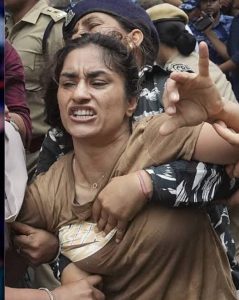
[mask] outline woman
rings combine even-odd
[[[20,216],[20,221],[55,232],[59,231],[59,235],[62,246],[62,251],[84,271],[104,275],[104,292],[107,299],[197,299],[236,299],[235,292],[225,254],[210,225],[206,213],[202,211],[164,209],[149,202],[141,212],[132,221],[121,243],[117,244],[113,237],[120,223],[106,236],[94,231],[96,224],[91,221],[91,211],[92,203],[103,186],[113,177],[136,171],[153,163],[159,164],[173,158],[196,159],[203,159],[213,162],[223,161],[227,163],[238,161],[238,152],[217,136],[210,125],[206,125],[180,129],[169,137],[163,137],[157,128],[169,118],[163,115],[144,120],[137,125],[131,134],[131,118],[135,108],[138,89],[138,69],[132,56],[120,42],[108,36],[90,34],[70,43],[57,54],[54,80],[59,84],[57,94],[60,117],[50,119],[57,125],[65,128],[71,138],[74,150],[56,162],[48,172],[39,176],[28,189]],[[212,88],[212,105],[219,110],[216,118],[224,115],[223,105],[214,103],[215,95]],[[138,180],[143,198],[148,197],[143,178],[138,172]],[[212,143],[208,142],[208,151],[204,151],[205,133],[210,134]],[[57,109],[56,94],[48,101]],[[210,157],[210,152],[214,146],[222,150]],[[232,120],[230,126],[239,131],[239,126]],[[235,106],[232,115],[239,115],[239,107]],[[177,225],[177,229],[171,229],[174,221]],[[168,146],[168,151],[161,150]],[[208,282],[208,276],[213,279]]]
[[[75,37],[85,32],[94,32],[101,31],[122,37],[122,41],[132,48],[137,60],[143,81],[143,87],[134,117],[136,121],[144,116],[157,114],[163,111],[161,100],[164,88],[164,83],[168,75],[159,66],[145,66],[144,63],[152,65],[157,53],[157,34],[145,11],[136,6],[129,0],[102,1],[92,0],[78,2],[68,13],[67,19],[63,30],[65,38]],[[214,199],[221,199],[222,194],[226,196],[232,193],[231,187],[233,186],[223,170],[219,167],[204,164],[196,162],[177,161],[161,166],[148,168],[142,175],[152,196],[151,200],[172,207],[193,205],[198,206],[206,205]],[[115,216],[123,216],[124,220],[121,229],[117,231],[117,239],[122,239],[128,220],[133,218],[141,208],[143,204],[137,181],[137,176],[135,173],[113,179],[99,195],[98,200],[94,206],[94,213],[99,229],[104,229],[107,233],[113,226],[104,218],[109,214],[109,221],[113,218],[115,223]],[[66,145],[64,136],[59,128],[54,128],[49,133],[43,144],[38,166],[38,172],[46,171],[53,162],[70,150]],[[23,235],[28,235],[19,223],[15,231],[22,235],[16,237],[16,243],[21,249],[23,254],[29,257],[29,253],[32,253],[33,245],[29,242],[33,239],[21,239]],[[226,230],[221,228],[219,232],[225,246],[230,253],[233,244],[228,233],[221,235],[221,230]],[[112,200],[112,192],[118,205],[122,203],[121,207],[113,206],[116,211],[114,216],[111,207],[105,207],[103,203]],[[218,177],[215,182],[209,179],[216,173]],[[208,193],[205,193],[204,182],[208,182]],[[215,223],[216,225],[222,214],[218,214]],[[30,256],[31,263],[33,261],[35,254]],[[126,189],[119,188],[122,184]],[[36,238],[36,229],[32,229],[33,230]],[[193,180],[199,177],[203,180]],[[49,261],[54,258],[50,255]],[[108,192],[110,188],[110,198]],[[42,245],[46,244],[43,240]]]

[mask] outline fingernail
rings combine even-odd
[[[177,100],[178,98],[178,97],[177,93],[172,93],[171,96],[172,100]]]

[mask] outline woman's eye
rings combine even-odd
[[[98,23],[90,23],[92,24],[88,24],[88,32],[90,32],[97,29],[95,28],[99,26],[102,24]]]
[[[95,80],[97,81],[93,81],[91,84],[95,87],[103,87],[108,84],[107,83],[106,81],[99,80]]]
[[[64,88],[67,89],[76,87],[78,85],[74,82],[63,82],[61,83],[60,81],[60,85]]]

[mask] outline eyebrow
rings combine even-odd
[[[97,70],[93,71],[90,71],[84,74],[88,78],[95,78],[101,75],[106,75],[110,74],[103,70]],[[65,77],[71,79],[75,79],[79,77],[79,74],[75,72],[64,72],[60,74],[60,77]]]
[[[82,25],[87,25],[91,23],[93,21],[101,21],[102,23],[102,21],[99,17],[95,16],[91,16],[87,18],[82,21]]]

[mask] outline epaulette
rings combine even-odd
[[[52,7],[46,7],[42,12],[43,14],[48,15],[55,21],[53,22],[58,22],[60,20],[64,19],[66,16],[66,12],[62,11]]]

